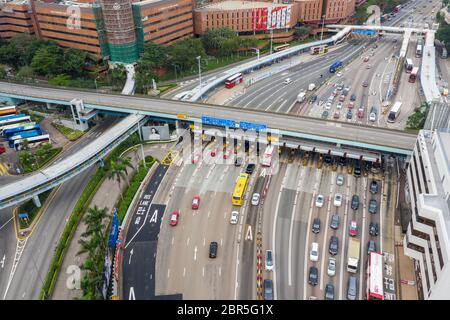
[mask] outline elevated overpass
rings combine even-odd
[[[383,153],[390,153],[404,155],[409,155],[413,147],[416,137],[415,135],[396,130],[333,121],[265,111],[245,109],[231,106],[222,106],[135,96],[127,96],[116,94],[105,94],[82,90],[72,90],[49,87],[44,88],[35,86],[0,82],[0,96],[22,99],[30,101],[48,102],[58,104],[69,105],[71,100],[82,97],[85,106],[93,109],[134,114],[138,113],[142,115],[201,123],[203,116],[229,119],[238,122],[242,121],[266,125],[270,129],[279,130],[280,134],[287,137],[298,138],[311,141],[323,142],[377,151]]]
[[[146,116],[142,115],[131,114],[117,124],[107,130],[99,137],[72,155],[36,173],[27,176],[20,180],[0,187],[0,209],[18,204],[25,200],[35,197],[42,193],[59,185],[77,175],[103,159],[109,152],[122,142],[137,129],[139,121],[143,121]]]

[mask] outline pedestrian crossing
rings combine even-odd
[[[10,175],[7,169],[9,167],[6,164],[2,163],[0,163],[0,176],[5,176]]]

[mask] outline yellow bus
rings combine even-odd
[[[245,173],[241,173],[238,178],[236,182],[236,183],[232,197],[232,204],[237,206],[241,206],[246,188],[249,176],[249,175]]]

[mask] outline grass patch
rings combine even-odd
[[[122,195],[117,205],[118,211],[117,209],[119,221],[122,222],[129,207],[137,191],[148,172],[151,167],[155,161],[154,157],[148,156],[144,159],[146,160],[147,168],[144,167],[143,162],[140,162],[139,166],[133,175],[128,186]]]
[[[58,155],[62,150],[62,148],[52,148],[50,144],[40,146],[37,150],[31,151],[20,151],[19,156],[19,162],[22,168],[24,173],[29,173],[38,170],[44,166]]]
[[[423,103],[420,107],[416,108],[415,107],[414,113],[413,113],[408,117],[405,131],[416,133],[421,129],[423,129],[427,116],[429,108],[428,104],[427,103]]]
[[[170,84],[159,86],[158,89],[160,90],[160,94],[161,94],[171,89],[176,87],[178,85],[175,83],[170,83]]]
[[[52,123],[52,125],[68,139],[71,141],[74,141],[81,137],[84,133],[83,131],[78,130],[69,128],[57,123]]]
[[[39,211],[44,205],[49,195],[53,189],[51,189],[39,195],[39,198],[42,205],[41,207],[36,207],[32,199],[25,202],[18,207],[17,212],[18,214],[23,213],[27,213],[28,215],[28,220],[19,219],[19,224],[21,229],[23,229],[29,227],[33,221],[35,217]]]

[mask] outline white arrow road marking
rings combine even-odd
[[[246,240],[248,240],[252,241],[253,239],[251,226],[248,226],[246,234]]]
[[[134,249],[131,249],[129,259],[129,264],[131,264],[131,261]]]
[[[6,257],[5,254],[0,262],[2,269],[4,268],[4,265]]]
[[[196,260],[197,256],[197,245],[194,250],[194,260]]]
[[[136,300],[134,291],[134,287],[130,287],[129,301],[130,300]]]

